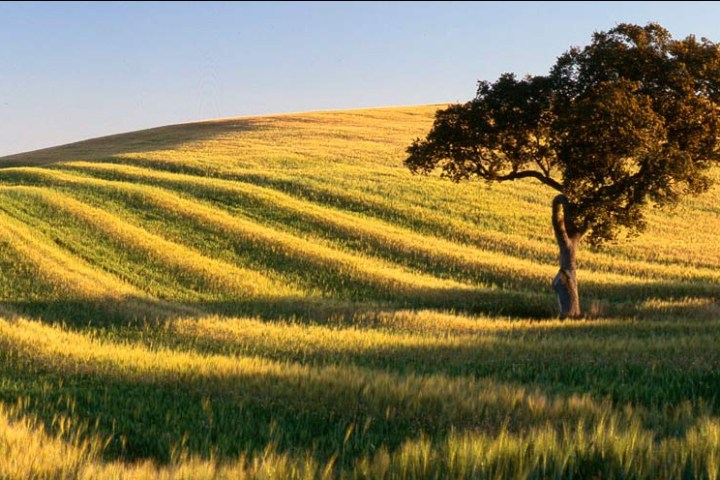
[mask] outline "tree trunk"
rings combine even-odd
[[[552,206],[552,219],[554,231],[559,248],[559,271],[552,283],[553,287],[557,293],[560,310],[560,319],[580,317],[580,307],[576,271],[576,254],[577,246],[583,234],[575,227],[571,213],[570,205],[565,195],[559,195],[554,198]]]

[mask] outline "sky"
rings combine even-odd
[[[396,2],[251,2],[25,3],[1,2],[0,7],[0,156],[116,133],[210,118],[306,111],[467,101],[474,96],[477,80],[493,80],[502,73],[545,74],[558,56],[571,46],[589,43],[592,32],[609,29],[621,22],[639,23],[659,22],[677,38],[692,34],[720,42],[720,2]]]

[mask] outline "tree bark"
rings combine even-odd
[[[560,268],[552,284],[557,294],[558,298],[561,319],[580,317],[580,307],[576,271],[576,254],[577,246],[583,234],[574,225],[569,202],[563,194],[555,196],[552,205],[552,222],[559,249],[559,264]]]

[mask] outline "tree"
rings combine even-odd
[[[407,150],[406,166],[414,173],[426,173],[440,166],[443,175],[457,182],[475,177],[494,183],[529,178],[559,192],[552,202],[552,222],[559,249],[560,269],[552,284],[558,295],[561,318],[580,316],[580,307],[576,273],[576,250],[582,238],[596,245],[615,238],[621,230],[633,235],[644,228],[643,210],[649,205],[673,204],[686,195],[701,193],[709,187],[708,168],[720,158],[718,138],[720,131],[720,46],[704,38],[698,41],[693,35],[677,41],[660,25],[621,24],[611,30],[594,34],[589,46],[572,48],[558,58],[548,75],[517,78],[512,74],[504,74],[494,83],[480,81],[475,99],[437,111],[433,127],[425,139],[416,139]]]

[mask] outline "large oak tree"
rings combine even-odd
[[[491,182],[533,179],[558,192],[552,202],[552,222],[559,249],[560,269],[552,284],[558,295],[561,318],[581,315],[576,274],[576,249],[582,238],[596,244],[615,238],[621,229],[632,234],[644,228],[643,210],[648,204],[663,205],[674,203],[686,195],[699,193],[709,188],[708,168],[720,158],[718,138],[720,131],[720,46],[706,39],[697,40],[693,35],[677,41],[657,23],[643,26],[621,24],[611,30],[594,34],[590,44],[582,48],[573,48],[560,56],[548,75],[519,78],[506,73],[493,83],[480,81],[475,99],[437,112],[433,127],[425,139],[416,139],[409,148],[405,164],[415,173],[427,173],[440,166],[443,175],[457,181],[478,177]]]

